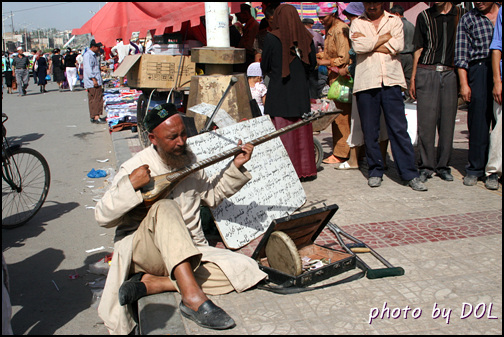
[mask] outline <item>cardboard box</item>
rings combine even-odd
[[[185,56],[158,55],[146,54],[136,54],[127,56],[113,74],[113,76],[123,77],[127,77],[129,87],[136,88],[146,88],[169,89],[182,86],[189,87],[189,82],[195,73],[195,63],[191,62],[191,56]],[[177,83],[175,83],[179,66],[180,64],[180,72]]]

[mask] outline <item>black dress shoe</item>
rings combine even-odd
[[[90,119],[91,123],[98,124],[105,124],[106,122],[105,120],[101,118],[97,119],[92,118]]]
[[[442,170],[437,173],[437,174],[442,180],[449,181],[453,181],[454,178],[448,170]]]
[[[214,304],[210,299],[201,304],[197,311],[191,309],[184,305],[181,300],[179,307],[183,316],[187,318],[192,320],[200,326],[211,329],[221,330],[231,328],[236,325],[233,319],[222,309]]]
[[[431,178],[431,174],[427,171],[425,170],[421,170],[419,176],[420,181],[423,183],[424,183],[429,179]]]
[[[144,283],[140,281],[142,277],[145,273],[141,272],[133,275],[130,279],[124,282],[121,286],[119,290],[119,302],[121,306],[132,303],[138,301],[142,297],[147,296],[147,291],[146,287]]]

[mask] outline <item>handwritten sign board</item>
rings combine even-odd
[[[217,207],[212,212],[226,247],[233,249],[241,248],[265,232],[273,220],[291,214],[305,203],[306,195],[288,155],[279,137],[277,137],[255,147],[251,160],[244,165],[253,177],[240,191]],[[195,154],[198,160],[202,160],[235,147],[240,139],[245,143],[276,131],[270,117],[266,115],[203,134],[188,138],[187,143]],[[205,169],[206,174],[211,177],[220,172],[233,158],[229,158]]]

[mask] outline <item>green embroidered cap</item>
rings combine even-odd
[[[174,104],[170,103],[165,103],[158,105],[149,111],[148,111],[143,121],[144,126],[149,133],[153,131],[157,126],[170,117],[178,113],[178,112]]]

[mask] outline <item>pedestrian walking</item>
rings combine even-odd
[[[400,60],[398,55],[404,49],[404,40],[403,25],[399,17],[384,11],[382,3],[374,3],[364,2],[365,13],[351,23],[350,36],[353,48],[357,54],[357,63],[353,91],[356,96],[364,136],[369,176],[368,183],[369,187],[380,187],[382,180],[384,165],[378,142],[381,107],[383,110],[392,151],[399,175],[414,191],[427,191],[427,187],[420,181],[418,172],[415,166],[415,156],[411,140],[407,132],[407,123],[405,115],[405,107],[400,88],[406,89],[406,84]]]
[[[282,4],[275,9],[272,25],[272,31],[265,38],[261,64],[262,73],[269,76],[268,92],[265,104],[265,113],[271,116],[277,130],[300,121],[303,114],[311,112],[308,75],[316,67],[316,53],[314,47],[312,35],[308,32],[301,22],[297,10],[292,5]],[[280,136],[281,141],[285,147],[299,178],[304,179],[308,178],[312,179],[316,178],[317,172],[315,160],[312,125],[309,124]]]
[[[490,52],[490,46],[499,9],[498,5],[493,2],[475,2],[476,7],[462,16],[457,31],[455,55],[455,64],[457,68],[460,82],[460,93],[465,102],[468,102],[468,122],[469,140],[468,163],[466,167],[466,174],[463,181],[466,186],[476,186],[478,179],[485,178],[485,167],[488,161],[489,139],[489,133],[493,120],[493,98],[492,94],[493,80]]]
[[[420,181],[425,182],[435,173],[442,179],[446,181],[454,181],[449,164],[452,152],[458,99],[457,90],[457,79],[454,67],[455,39],[458,22],[463,13],[461,9],[450,2],[437,2],[430,8],[420,13],[417,18],[414,39],[414,54],[413,67],[410,88],[410,97],[417,100],[417,117]],[[438,146],[436,152],[436,129],[438,134]]]
[[[41,56],[40,52],[39,52],[35,49],[34,48],[31,52],[31,53],[33,56],[31,63],[32,63],[32,71],[34,80],[34,84],[38,84],[38,79],[37,70],[35,66],[38,58]]]
[[[80,49],[77,50],[76,62],[76,66],[78,74],[78,82],[79,82],[81,87],[83,88],[84,87],[83,80],[83,55]]]
[[[53,79],[58,85],[60,93],[63,89],[62,85],[65,80],[64,68],[63,57],[60,53],[60,49],[56,48],[53,50],[53,54],[51,58],[51,71],[53,74]]]
[[[47,81],[46,77],[48,74],[49,67],[46,58],[42,56],[38,57],[34,66],[35,67],[36,65],[37,71],[37,81],[40,88],[40,92],[43,93],[47,92],[45,88]],[[40,55],[42,55],[42,51],[39,51]]]
[[[5,84],[7,87],[7,91],[8,95],[13,93],[12,88],[13,76],[13,72],[12,67],[13,59],[14,58],[10,57],[9,52],[5,52],[3,56],[2,57],[2,70],[3,76],[5,80]]]
[[[76,58],[77,56],[69,47],[64,58],[64,62],[66,75],[69,86],[70,92],[74,91],[74,88],[77,82],[77,75]]]
[[[18,54],[14,57],[13,61],[12,66],[16,79],[19,95],[20,96],[25,96],[27,92],[27,88],[29,85],[29,64],[30,62],[28,58],[24,55],[22,47],[18,47],[17,50]]]
[[[91,123],[100,124],[106,123],[104,119],[100,118],[103,112],[103,89],[102,85],[103,83],[101,75],[99,60],[99,53],[100,49],[103,45],[99,42],[98,43],[93,39],[90,44],[90,46],[83,56],[84,76],[84,86],[88,92],[88,103]]]

